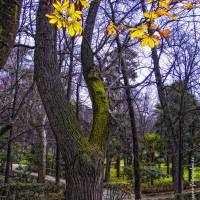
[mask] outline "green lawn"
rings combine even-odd
[[[131,184],[131,182],[132,181],[128,180],[127,176],[124,175],[124,163],[125,162],[121,161],[120,166],[120,176],[118,179],[116,176],[116,170],[114,166],[115,166],[115,162],[112,162],[112,165],[110,173],[110,183],[116,184]],[[172,181],[172,177],[170,176],[167,176],[154,180],[155,186],[156,184],[165,183],[171,183]],[[194,181],[200,181],[200,168],[199,166],[194,168]],[[156,165],[157,168],[161,168],[159,169],[164,173],[162,174],[166,174],[167,170],[167,166],[164,164],[159,164],[161,165]],[[186,166],[184,169],[184,180],[187,181],[188,179],[188,170]]]

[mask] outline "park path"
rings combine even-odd
[[[165,192],[161,193],[157,194],[159,193],[144,194],[142,197],[142,200],[159,200],[163,199],[163,200],[167,198],[173,198],[174,196],[174,192]],[[46,174],[45,180],[48,182],[55,183],[56,181],[55,177],[47,175]],[[19,164],[13,164],[12,166],[12,170],[15,172],[22,172],[21,170],[17,169],[19,166]],[[33,172],[31,172],[28,174],[32,177],[37,178],[38,176],[38,174]],[[61,184],[65,185],[65,180],[61,178],[60,181]],[[184,190],[184,193],[190,193],[191,191],[191,189],[186,189],[188,190]],[[200,188],[196,188],[195,191],[196,192],[200,192]],[[134,195],[133,195],[131,199],[134,199]],[[104,198],[103,198],[103,200],[108,200]],[[105,193],[108,191],[104,190]],[[127,199],[122,199],[125,200]]]

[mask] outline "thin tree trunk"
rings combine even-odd
[[[189,144],[190,152],[189,150],[188,157],[188,175],[189,173],[188,178],[188,180],[191,184],[192,180],[192,172],[193,174],[192,170],[191,165],[192,167],[192,159],[194,156],[194,149],[193,151],[194,147],[194,143],[193,142]],[[195,135],[195,121],[193,121],[191,128],[191,137],[194,137]]]
[[[56,165],[55,170],[56,184],[59,184],[60,182],[60,172],[61,168],[60,163],[61,165],[61,160],[60,149],[59,144],[56,138]]]
[[[110,174],[111,162],[110,147],[109,140],[108,142],[106,152],[106,162],[105,175],[104,182],[108,183],[110,179]]]
[[[135,200],[140,200],[141,198],[141,177],[140,170],[139,151],[139,145],[137,132],[135,118],[135,113],[131,95],[131,91],[129,87],[130,86],[128,78],[126,72],[126,67],[124,59],[121,56],[121,63],[123,79],[124,80],[124,84],[126,87],[126,91],[125,89],[126,95],[126,101],[127,99],[129,113],[131,125],[132,138],[133,146],[133,151],[132,149],[134,156],[133,162],[134,168],[135,182],[134,184]],[[119,53],[121,53],[121,46],[118,38],[118,43]]]
[[[170,175],[170,166],[169,157],[169,153],[167,153],[166,161],[167,171],[166,170],[167,175]]]
[[[183,190],[183,160],[182,156],[183,146],[183,126],[182,126],[184,122],[181,116],[180,115],[179,126],[179,156],[178,171],[178,193],[182,194]]]
[[[4,183],[8,183],[9,182],[11,167],[11,157],[12,151],[11,147],[12,149],[10,138],[12,138],[13,133],[13,129],[12,127],[9,133],[9,140],[7,145],[6,160],[5,174]]]
[[[116,164],[116,177],[119,178],[120,176],[120,157],[121,156],[117,155]]]
[[[13,101],[11,104],[12,108],[11,113],[11,120],[14,120],[15,115],[15,111],[16,107],[18,93],[19,87],[18,78],[19,80],[19,70],[20,66],[19,49],[17,49],[17,56],[16,65],[15,80],[14,92]],[[11,161],[12,155],[11,157],[12,151],[12,143],[11,139],[13,134],[13,127],[11,127],[8,139],[7,150],[6,161],[5,178],[4,182],[6,183],[10,182],[9,181],[11,166]]]
[[[176,193],[179,193],[179,184],[178,180],[179,172],[179,155],[178,148],[179,144],[178,143],[178,139],[176,135],[174,126],[173,124],[170,110],[169,110],[164,89],[164,86],[161,74],[160,72],[159,59],[157,52],[157,51],[154,47],[152,50],[152,58],[154,66],[154,72],[156,80],[157,89],[159,98],[163,112],[166,126],[169,133],[170,141],[170,145],[172,149],[173,157],[173,167],[174,181],[173,186],[174,184],[174,191],[175,189]]]
[[[191,183],[192,179],[192,167],[191,169],[192,164],[192,160],[193,154],[191,150],[188,155],[188,182]]]
[[[80,87],[82,80],[82,73],[80,73],[77,84],[76,91],[76,119],[79,120],[80,106]]]
[[[47,147],[47,143],[46,132],[45,127],[40,128],[35,130],[37,130],[38,138],[38,147],[39,147],[37,151],[38,155],[37,154],[38,164],[38,182],[43,183],[41,182],[45,182],[46,172],[46,163]],[[44,117],[42,124],[43,126],[45,125],[46,117]]]

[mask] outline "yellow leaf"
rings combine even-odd
[[[155,36],[153,35],[146,34],[142,40],[141,39],[141,44],[143,47],[148,45],[150,48],[154,48],[154,47],[159,45],[160,43],[159,39]]]
[[[53,24],[57,24],[56,25],[58,29],[62,28],[62,27],[67,29],[69,33],[70,36],[72,37],[77,34],[79,34],[79,36],[82,32],[82,26],[80,22],[80,21],[82,18],[82,13],[79,9],[78,11],[77,8],[75,5],[75,3],[72,3],[70,4],[69,0],[64,0],[63,3],[57,0],[52,6],[53,6],[54,10],[52,14],[46,14],[46,18],[47,16],[49,19],[49,23]],[[83,1],[82,3],[86,5],[86,1],[84,0],[80,0],[78,1]]]
[[[112,35],[116,36],[117,34],[117,26],[111,21],[107,27],[107,31],[108,35]]]
[[[57,23],[58,20],[54,18],[55,19],[50,19],[49,22],[50,24],[54,24]]]
[[[49,14],[44,15],[49,18],[55,18],[55,15]]]
[[[133,32],[131,34],[130,37],[133,38],[137,37],[142,38],[143,37],[148,28],[147,25],[141,25],[135,28],[130,28],[128,29]]]
[[[170,20],[175,21],[178,19],[176,18],[178,17],[174,16],[170,18]]]
[[[149,11],[151,12],[146,12],[145,11],[144,16],[148,22],[152,22],[153,21],[159,17],[155,11]]]
[[[52,4],[55,9],[60,12],[62,12],[62,7],[60,2],[59,1],[55,1],[57,2]]]
[[[61,29],[63,25],[62,26],[62,21],[60,20],[58,20],[57,24],[57,28],[60,29]]]
[[[70,5],[69,1],[67,0],[65,0],[62,5],[62,10],[63,10],[67,9]]]
[[[158,1],[159,7],[168,9],[170,5],[170,0],[164,0],[166,1],[160,0]]]
[[[72,38],[75,34],[74,28],[73,28],[71,24],[68,28],[69,34]]]
[[[85,0],[77,0],[76,3],[76,5],[81,9],[79,10],[83,9],[81,7],[85,8],[89,7],[89,3]]]
[[[172,14],[167,11],[163,9],[158,9],[157,11],[156,9],[156,14],[159,16],[172,16]]]
[[[70,36],[72,37],[76,34],[79,34],[79,36],[82,32],[82,27],[80,23],[81,22],[76,21],[72,21],[67,24],[66,25],[66,29],[67,27]]]
[[[156,0],[145,0],[150,3],[151,3],[155,1]]]
[[[72,20],[81,19],[82,17],[82,12],[80,11],[76,11],[75,9],[75,5],[73,2],[68,10],[68,16],[71,17]]]

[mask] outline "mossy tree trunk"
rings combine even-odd
[[[35,44],[35,80],[44,106],[52,129],[57,138],[62,156],[64,161],[67,166],[67,183],[66,198],[70,200],[101,200],[102,196],[103,164],[105,144],[106,144],[108,124],[109,120],[109,103],[103,83],[100,78],[94,64],[90,62],[93,57],[88,57],[82,51],[82,57],[84,76],[86,81],[93,105],[93,125],[89,140],[85,135],[81,129],[64,94],[64,89],[61,80],[59,67],[57,63],[56,46],[56,30],[49,24],[45,14],[51,11],[47,0],[40,0],[37,18]],[[92,39],[92,36],[95,20],[99,5],[99,1],[92,1],[90,7],[86,23],[86,27],[84,33],[84,37],[87,38],[87,34],[90,34],[89,38]],[[91,40],[85,41],[83,39],[82,50],[88,49],[87,45],[91,44]],[[90,61],[89,65],[83,61]]]
[[[19,18],[21,5],[22,4],[22,0],[0,0],[0,69],[4,66],[6,62],[11,50],[13,46],[17,31],[18,27]]]

